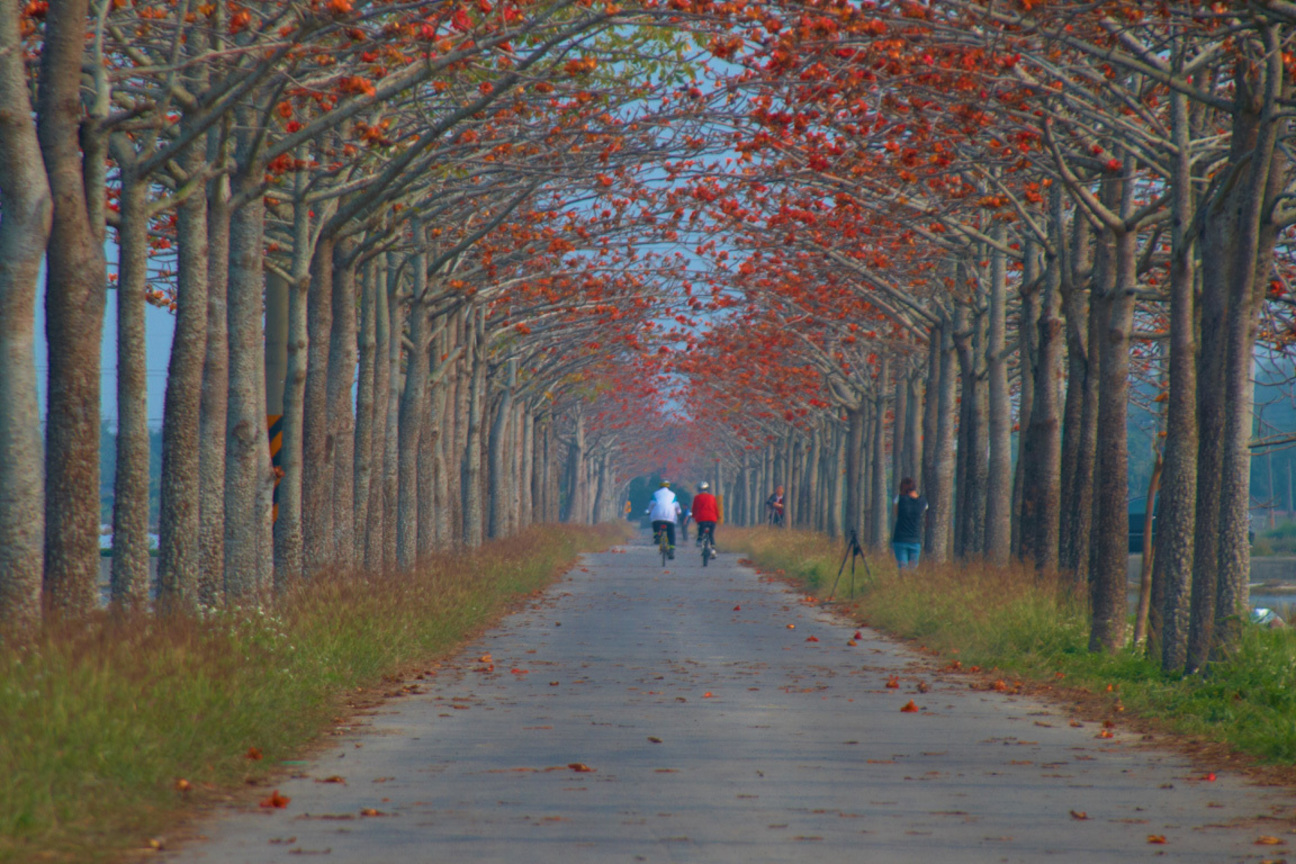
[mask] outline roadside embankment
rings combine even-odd
[[[1111,721],[1137,719],[1162,731],[1220,745],[1267,763],[1291,765],[1296,759],[1296,631],[1247,626],[1237,649],[1199,675],[1167,675],[1138,647],[1113,655],[1090,652],[1086,601],[1082,590],[1057,578],[1041,578],[1025,567],[997,568],[981,562],[923,566],[900,575],[889,555],[877,553],[868,555],[868,571],[857,564],[854,596],[850,596],[850,564],[836,587],[836,599],[846,614],[894,636],[917,641],[924,649],[942,656],[951,667],[990,675],[992,683],[1049,687],[1086,700]],[[720,532],[721,548],[742,553],[762,570],[793,579],[820,598],[828,598],[843,558],[842,544],[824,536],[802,532],[728,528]]]
[[[298,586],[266,609],[212,610],[191,617],[122,619],[105,612],[90,621],[62,627],[50,625],[28,648],[0,648],[0,847],[0,862],[108,860],[131,848],[147,847],[149,838],[200,803],[221,799],[229,789],[264,778],[305,749],[358,692],[383,684],[384,678],[444,655],[504,614],[519,599],[542,589],[572,566],[580,553],[602,549],[625,536],[620,525],[594,527],[540,526],[475,550],[437,556],[414,572],[398,575],[332,574]]]

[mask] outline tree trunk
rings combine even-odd
[[[511,448],[506,447],[506,431],[512,407],[513,392],[517,379],[517,360],[509,360],[507,374],[498,408],[490,430],[488,461],[489,468],[488,507],[488,536],[492,538],[507,536],[505,511],[511,498],[506,477],[505,459],[512,457]]]
[[[846,471],[845,482],[846,488],[844,529],[847,539],[854,533],[858,538],[863,508],[863,490],[861,486],[865,425],[865,419],[863,405],[847,409],[846,462]]]
[[[398,549],[399,497],[401,459],[399,418],[403,403],[404,381],[401,374],[401,344],[404,331],[405,305],[400,295],[400,268],[396,253],[388,253],[386,295],[388,322],[387,370],[386,427],[383,455],[382,487],[384,528],[381,561],[384,572],[394,572],[399,565]]]
[[[302,507],[301,514],[303,575],[309,578],[316,576],[331,563],[334,551],[332,494],[336,445],[330,420],[330,362],[335,293],[334,238],[320,235],[314,247],[310,267],[306,314],[307,323],[306,370],[302,420]]]
[[[471,548],[479,547],[483,541],[482,458],[482,434],[483,415],[487,384],[486,378],[487,364],[484,324],[484,311],[475,312],[470,321],[473,331],[471,346],[471,374],[468,411],[466,491],[464,498],[464,541]]]
[[[312,247],[310,209],[305,199],[307,184],[306,172],[298,171],[295,178],[295,191],[291,280],[288,287],[282,412],[280,422],[279,466],[282,472],[277,494],[278,506],[274,527],[275,565],[281,586],[289,584],[305,575],[303,542],[304,454],[305,410],[310,357],[311,329],[309,317]]]
[[[1143,550],[1141,560],[1139,592],[1136,608],[1133,641],[1135,646],[1143,645],[1147,639],[1150,613],[1153,603],[1153,571],[1155,564],[1155,547],[1153,533],[1153,521],[1155,510],[1155,504],[1163,469],[1162,452],[1158,442],[1154,447],[1154,460],[1146,496],[1146,505],[1143,517]]]
[[[117,411],[116,468],[114,482],[111,600],[114,606],[126,610],[141,610],[148,607],[150,571],[149,530],[150,446],[148,424],[145,311],[148,276],[147,184],[126,166],[122,172],[118,239],[117,332]]]
[[[419,536],[419,459],[425,402],[428,362],[428,314],[417,299],[423,295],[421,274],[427,273],[421,252],[416,258],[415,292],[408,318],[409,340],[410,344],[399,414],[397,549],[397,566],[402,570],[410,570],[417,564]]]
[[[1051,247],[1038,293],[1038,318],[1033,386],[1029,424],[1024,433],[1020,461],[1022,482],[1020,521],[1020,554],[1023,560],[1031,561],[1039,572],[1052,572],[1058,568],[1060,509],[1061,428],[1059,387],[1062,371],[1062,322],[1059,317],[1059,293],[1062,263],[1061,255],[1056,251],[1062,242],[1061,190],[1052,191]]]
[[[998,565],[1007,564],[1011,551],[1012,482],[1013,477],[1011,448],[1012,410],[1008,388],[1006,322],[1007,318],[1006,255],[998,249],[990,249],[989,308],[985,346],[988,400],[986,422],[988,437],[987,483],[985,496],[984,551],[991,563]],[[1005,239],[1003,222],[996,222],[992,232],[1001,241]]]
[[[1162,670],[1174,674],[1183,670],[1187,655],[1195,533],[1198,452],[1195,293],[1196,283],[1195,264],[1189,227],[1194,218],[1195,206],[1192,184],[1188,97],[1177,92],[1167,95],[1171,102],[1173,140],[1177,151],[1173,155],[1170,285],[1168,393],[1164,463],[1155,536],[1154,584],[1160,584],[1163,600],[1160,609],[1153,608],[1152,636],[1159,644]]]
[[[225,490],[226,448],[218,443],[224,440],[227,429],[229,375],[228,308],[227,304],[231,221],[228,178],[222,177],[208,184],[208,291],[206,307],[206,342],[203,364],[199,434],[202,441],[211,443],[199,451],[199,480],[201,499],[199,503],[199,536],[200,560],[198,599],[201,605],[210,608],[220,604],[224,592],[225,530],[224,494]]]
[[[1250,543],[1249,538],[1250,480],[1254,393],[1252,378],[1260,308],[1272,272],[1273,252],[1280,227],[1271,221],[1275,202],[1286,192],[1288,152],[1277,145],[1280,124],[1285,135],[1288,126],[1277,103],[1279,96],[1291,95],[1284,81],[1286,70],[1275,27],[1270,26],[1263,34],[1267,43],[1246,68],[1240,64],[1235,79],[1236,102],[1233,136],[1249,145],[1246,181],[1237,187],[1238,231],[1228,292],[1229,311],[1224,379],[1227,410],[1222,441],[1222,451],[1216,619],[1213,648],[1222,653],[1236,646],[1249,613]]]
[[[181,202],[177,214],[177,311],[166,385],[162,435],[162,461],[159,514],[158,611],[164,613],[180,605],[191,609],[199,600],[198,586],[201,569],[200,480],[202,443],[200,425],[208,291],[208,227],[206,195],[200,190]],[[195,147],[192,153],[182,159],[186,172],[192,177],[204,167]]]
[[[332,507],[331,534],[332,565],[350,571],[355,565],[354,481],[355,421],[352,396],[357,374],[357,336],[354,240],[344,239],[336,244],[334,250],[334,278],[332,288],[332,319],[330,331],[327,394],[327,417],[333,459],[329,495],[322,503]]]
[[[939,330],[940,358],[939,386],[928,384],[927,400],[935,399],[938,406],[934,452],[932,464],[932,479],[927,522],[927,544],[931,558],[937,562],[949,561],[954,509],[954,431],[956,378],[955,373],[955,352],[950,324],[947,318]]]
[[[17,4],[12,0],[0,0],[0,107],[0,206],[5,216],[0,221],[0,363],[5,371],[0,377],[0,638],[33,633],[40,620],[40,593],[43,577],[44,507],[42,452],[35,361],[34,318],[40,268],[50,233],[53,203],[31,117]]]
[[[273,487],[265,423],[264,386],[262,245],[264,236],[264,208],[259,189],[263,174],[259,165],[242,160],[243,167],[235,181],[235,195],[246,197],[246,202],[231,216],[228,303],[229,376],[226,442],[225,519],[225,589],[228,600],[234,603],[257,602],[262,589],[264,542],[269,529],[267,512],[263,512],[263,499]]]
[[[1032,413],[1035,395],[1035,378],[1038,368],[1038,326],[1041,314],[1041,299],[1044,289],[1040,282],[1040,267],[1039,250],[1034,240],[1028,239],[1024,245],[1020,312],[1017,330],[1018,365],[1020,378],[1019,387],[1020,391],[1017,427],[1018,433],[1018,456],[1013,471],[1011,522],[1011,555],[1022,558],[1022,510],[1026,465],[1023,457],[1032,420]]]
[[[369,515],[371,496],[372,461],[376,426],[376,408],[378,385],[376,372],[377,342],[377,282],[379,275],[376,262],[366,262],[361,273],[360,322],[357,341],[357,355],[356,414],[353,462],[353,510],[351,518],[354,531],[352,553],[354,566],[368,570],[367,552],[369,535],[374,531]]]
[[[875,549],[885,549],[888,543],[889,511],[887,496],[886,457],[886,396],[889,373],[889,357],[883,353],[880,363],[875,398],[872,463],[872,533],[869,540]]]
[[[1078,497],[1090,494],[1091,462],[1093,421],[1097,414],[1085,414],[1086,406],[1093,407],[1092,397],[1097,377],[1091,378],[1089,340],[1090,325],[1088,295],[1082,288],[1082,282],[1089,278],[1092,260],[1092,232],[1086,219],[1078,212],[1073,215],[1069,241],[1060,247],[1065,257],[1061,264],[1061,296],[1065,311],[1067,359],[1067,389],[1063,420],[1062,465],[1060,478],[1061,500],[1059,535],[1059,567],[1081,580],[1081,561],[1087,566],[1087,548],[1079,535],[1082,529],[1087,531],[1087,521],[1077,526],[1077,520],[1088,520],[1088,507],[1082,507]],[[1096,377],[1098,367],[1094,362],[1092,373]]]
[[[535,422],[534,415],[528,407],[523,406],[522,453],[522,465],[518,491],[521,501],[518,530],[524,530],[536,521],[536,503],[534,499],[535,451]]]
[[[1092,621],[1089,650],[1114,653],[1124,648],[1127,613],[1128,496],[1127,408],[1129,397],[1129,353],[1133,325],[1134,293],[1137,283],[1137,233],[1125,229],[1110,239],[1114,254],[1114,280],[1105,280],[1101,292],[1095,284],[1094,311],[1100,322],[1099,339],[1090,343],[1101,355],[1097,422],[1098,426],[1094,497],[1093,537],[1089,580]],[[1111,198],[1119,201],[1123,219],[1133,210],[1133,182],[1109,180]]]
[[[48,348],[48,387],[46,420],[44,590],[48,610],[58,616],[81,617],[98,606],[100,487],[99,465],[101,346],[104,318],[106,271],[102,217],[104,189],[100,180],[107,154],[100,133],[86,125],[84,156],[82,146],[81,69],[85,53],[88,0],[69,0],[51,5],[46,16],[36,106],[38,139],[54,204],[46,266],[46,333]]]
[[[917,420],[908,413],[907,388],[908,380],[901,370],[896,370],[893,398],[891,497],[898,496],[899,482],[906,477],[913,479],[911,474],[906,472],[906,449],[908,445],[908,426]]]
[[[928,499],[930,506],[934,499],[935,483],[935,455],[936,451],[942,352],[941,343],[944,329],[937,324],[928,330],[928,350],[925,384],[922,405],[922,436],[919,473],[921,481],[919,487]],[[924,531],[924,544],[930,546],[929,531]]]

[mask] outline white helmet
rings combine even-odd
[[[704,481],[699,484],[699,491],[705,491],[709,489],[711,485],[706,481]]]

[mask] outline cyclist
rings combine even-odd
[[[652,521],[654,542],[659,542],[660,532],[666,531],[669,550],[669,558],[674,559],[675,539],[675,524],[681,512],[681,508],[674,493],[670,489],[670,481],[662,480],[659,488],[653,495],[652,502],[647,511]]]
[[[699,546],[704,535],[709,535],[712,543],[712,557],[717,556],[714,548],[715,538],[715,527],[719,519],[719,511],[717,499],[709,491],[710,487],[708,482],[704,481],[699,484],[698,493],[693,499],[692,506],[692,513],[697,526],[697,535]]]
[[[784,487],[781,485],[775,487],[774,493],[770,495],[765,502],[768,524],[775,526],[780,526],[783,524],[784,512]]]

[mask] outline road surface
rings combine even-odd
[[[1098,723],[1073,724],[1065,709],[1023,697],[971,688],[969,676],[945,675],[899,644],[855,627],[724,555],[704,570],[691,550],[663,570],[654,549],[640,545],[590,556],[532,608],[513,615],[431,676],[406,682],[415,693],[391,699],[339,729],[330,746],[276,785],[291,802],[281,809],[257,806],[270,790],[254,790],[245,805],[197,828],[205,836],[153,857],[178,864],[266,864],[270,862],[461,862],[515,864],[602,862],[971,862],[1280,861],[1296,839],[1291,793],[1221,773],[1213,783],[1182,757],[1145,746],[1131,732],[1100,739]],[[1256,845],[1263,836],[1282,845]]]

